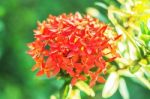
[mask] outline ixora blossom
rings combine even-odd
[[[114,32],[105,24],[99,21],[99,20],[88,15],[86,15],[82,17],[79,13],[74,13],[76,14],[68,14],[70,15],[63,14],[57,17],[55,16],[49,15],[49,16],[46,21],[41,22],[43,23],[38,23],[38,27],[34,32],[35,41],[31,43],[27,44],[30,49],[27,53],[32,56],[36,63],[34,67],[32,69],[33,71],[37,69],[39,70],[37,74],[37,76],[42,76],[40,75],[46,74],[48,78],[49,77],[59,74],[61,75],[61,73],[65,74],[72,78],[71,83],[73,85],[75,84],[77,80],[85,80],[90,79],[90,86],[94,86],[96,82],[100,82],[101,83],[105,81],[102,75],[103,75],[106,70],[106,63],[112,61],[117,57],[119,56],[116,52],[116,45],[114,41],[120,37],[119,35],[113,35]]]

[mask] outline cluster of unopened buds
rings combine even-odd
[[[96,81],[101,83],[105,81],[104,77],[102,75],[105,73],[106,69],[106,63],[112,61],[119,56],[116,52],[116,45],[115,41],[121,36],[119,35],[114,35],[114,33],[110,27],[103,23],[99,21],[99,20],[88,15],[82,16],[78,13],[74,13],[76,14],[67,14],[69,15],[63,14],[61,15],[56,17],[56,16],[49,15],[49,16],[46,21],[41,22],[43,23],[38,22],[38,27],[34,32],[35,41],[31,43],[27,44],[30,49],[27,53],[32,56],[36,63],[32,69],[33,71],[37,69],[38,69],[37,77],[42,75],[45,74],[49,77],[63,73],[64,73],[69,76],[72,80],[71,79],[71,84],[73,85],[79,80],[88,80],[91,87],[95,85]]]

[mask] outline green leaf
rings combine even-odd
[[[148,71],[149,71],[150,74],[150,65],[147,65],[143,67]]]
[[[136,73],[136,76],[139,81],[143,84],[150,90],[150,83],[148,79],[144,77],[145,76],[140,74],[141,72],[138,73]]]
[[[90,88],[88,84],[83,81],[79,81],[74,85],[77,87],[82,91],[86,93],[88,95],[94,97],[95,95],[95,94],[92,88]]]
[[[150,35],[150,21],[149,20],[150,20],[149,18],[147,23],[146,25],[144,22],[141,22],[140,26],[142,34],[145,34]]]
[[[69,83],[69,85],[66,85],[63,95],[62,99],[69,99],[67,98],[71,95],[72,87]]]
[[[108,7],[106,4],[105,4],[101,2],[96,2],[95,5],[100,6],[102,8],[106,9],[107,11]]]
[[[145,55],[145,53],[144,46],[139,46],[139,49],[142,57],[146,56]]]
[[[80,92],[80,90],[76,89],[75,89],[71,91],[71,95],[67,98],[64,99],[81,99]]]
[[[138,71],[140,69],[141,65],[137,64],[138,65],[134,65],[129,67],[129,71],[132,73],[134,73]]]
[[[143,40],[146,41],[146,42],[150,40],[150,35],[144,34],[143,34],[139,37]]]
[[[150,65],[146,65],[145,67],[144,65],[142,69],[144,73],[146,78],[150,81]]]
[[[141,22],[140,26],[142,34],[145,34],[146,33],[145,28],[145,26],[144,22]]]
[[[117,90],[119,85],[119,76],[117,72],[112,72],[109,76],[107,80],[106,81],[106,82],[104,86],[104,88],[102,92],[102,96],[105,98],[111,97]]]
[[[97,19],[100,15],[100,13],[98,9],[92,7],[88,7],[86,10],[87,14],[92,15],[90,16],[97,17]]]

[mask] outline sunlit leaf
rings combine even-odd
[[[119,85],[119,76],[117,72],[112,72],[109,76],[107,80],[106,81],[106,82],[104,86],[104,88],[102,92],[102,96],[105,98],[111,97],[117,90]]]
[[[97,5],[105,9],[109,8],[107,6],[107,5],[101,2],[96,2],[95,5]]]
[[[145,59],[141,59],[139,63],[139,64],[143,65],[147,65],[148,63],[149,62]]]
[[[146,33],[145,28],[144,22],[141,22],[140,26],[141,30],[141,31],[144,35]]]
[[[140,74],[141,72],[137,73],[135,75],[140,82],[149,89],[150,89],[150,81],[144,77],[144,76]]]
[[[143,67],[146,69],[150,74],[150,65],[147,65]]]
[[[100,16],[100,12],[95,8],[89,7],[86,9],[87,14],[88,14],[95,17],[99,17]]]
[[[72,90],[70,96],[67,98],[64,99],[81,99],[80,92],[81,91],[77,89],[73,89],[75,90]]]
[[[137,64],[137,65],[130,66],[129,70],[131,73],[135,73],[136,72],[140,69],[141,65]]]
[[[129,99],[129,94],[126,84],[125,80],[122,78],[121,77],[119,84],[119,91],[123,99]]]
[[[71,85],[67,85],[65,88],[62,99],[68,99],[68,97],[70,97],[72,89],[72,86]]]
[[[88,84],[86,82],[82,81],[78,81],[75,85],[77,87],[82,91],[88,95],[94,97],[95,95],[95,94],[92,88],[90,88]]]

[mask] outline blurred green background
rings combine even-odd
[[[78,11],[83,14],[85,14],[88,7],[94,7],[98,9],[101,13],[103,17],[103,18],[108,19],[106,15],[108,13],[107,12],[93,4],[96,1],[100,1],[98,0],[0,0],[0,99],[49,99],[51,94],[57,94],[58,91],[62,88],[64,81],[62,80],[57,80],[54,78],[48,79],[45,77],[37,77],[35,76],[36,72],[31,72],[31,68],[34,64],[34,62],[30,56],[26,54],[27,48],[26,44],[33,41],[34,40],[32,31],[36,28],[36,23],[38,20],[41,21],[45,19],[46,19],[49,14],[56,15],[58,15],[64,13],[73,13],[77,11]],[[131,99],[149,99],[150,95],[150,91],[147,89],[129,79],[127,79],[127,83],[129,92],[131,97]],[[101,1],[108,5],[112,3],[117,5],[118,3],[114,0],[103,0]],[[101,88],[98,89],[95,99],[102,99],[101,96]],[[109,99],[121,99],[121,97],[119,93],[118,92]],[[83,99],[92,99],[94,98],[84,96],[83,94]],[[108,20],[104,20],[105,22],[109,22]]]

